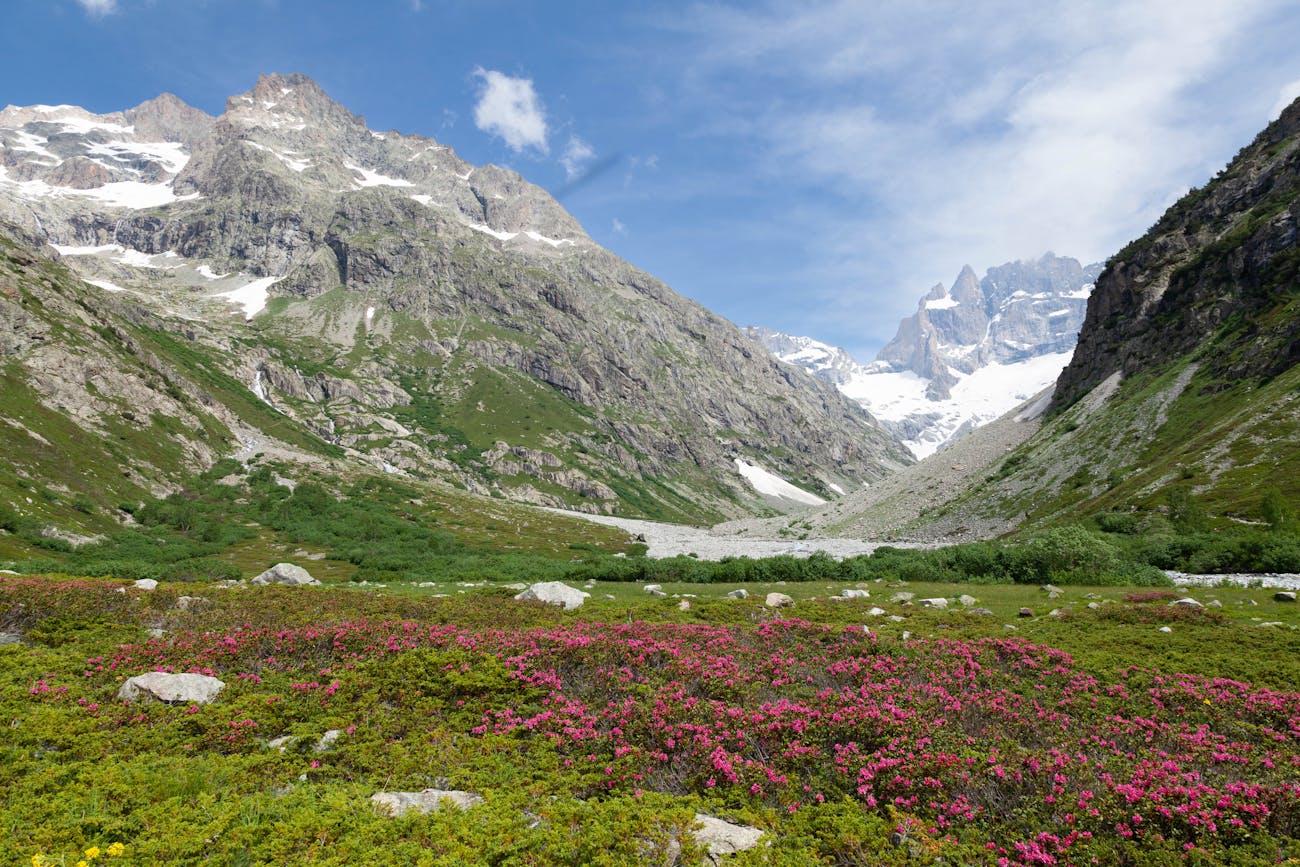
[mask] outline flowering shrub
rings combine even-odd
[[[1108,682],[1079,669],[1068,654],[1016,638],[890,642],[856,631],[790,620],[749,627],[581,623],[522,632],[400,622],[357,622],[289,630],[247,629],[125,647],[95,666],[107,673],[155,668],[264,677],[312,675],[312,682],[292,681],[283,701],[328,703],[335,691],[391,705],[410,702],[466,723],[466,706],[477,716],[471,736],[507,736],[553,749],[563,767],[581,770],[584,797],[650,790],[791,811],[848,795],[867,809],[894,808],[955,841],[979,840],[1010,863],[1052,863],[1103,837],[1193,847],[1227,847],[1263,834],[1289,838],[1300,835],[1300,694],[1253,688],[1244,682],[1131,670]],[[228,724],[236,734],[258,724],[250,716]]]
[[[1219,677],[1172,673],[1140,663],[1105,671],[1058,649],[1018,637],[894,639],[853,627],[787,619],[744,624],[592,622],[492,599],[443,609],[339,593],[311,619],[291,592],[235,592],[192,620],[213,625],[143,641],[85,625],[135,616],[164,595],[123,604],[112,582],[46,582],[22,577],[0,586],[0,603],[51,640],[38,646],[0,649],[0,711],[20,722],[1,746],[0,782],[14,798],[0,818],[34,848],[58,851],[49,841],[68,838],[87,851],[108,833],[132,840],[132,854],[146,864],[214,861],[359,863],[384,850],[392,863],[637,864],[652,839],[660,854],[696,805],[773,829],[772,847],[740,857],[743,864],[955,862],[973,864],[1277,863],[1300,850],[1300,693]],[[394,820],[373,816],[365,801],[374,790],[470,788],[488,796],[472,823],[444,815]],[[115,698],[121,680],[148,670],[207,673],[228,684],[216,704],[170,706]],[[1178,633],[1205,630],[1219,644],[1230,630],[1204,612],[1141,606],[1190,621]],[[41,594],[52,585],[74,615],[57,615]],[[1083,626],[1131,629],[1098,615]],[[326,729],[339,733],[333,747],[316,748]],[[383,619],[384,606],[420,616]],[[176,825],[171,816],[190,816],[200,831]],[[60,804],[77,798],[78,823]],[[280,735],[291,738],[282,751],[265,745]]]

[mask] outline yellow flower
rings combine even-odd
[[[31,861],[32,867],[43,867],[44,863],[44,859],[40,853],[37,853],[32,855]]]
[[[84,860],[80,860],[76,863],[75,867],[89,867],[88,862]]]
[[[107,854],[112,857],[117,857],[123,855],[126,847],[120,842],[112,842],[107,848]]]
[[[98,846],[93,846],[84,851],[85,856],[87,860],[93,860],[99,857],[101,851]]]

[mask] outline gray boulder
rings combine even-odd
[[[870,594],[868,590],[854,589],[843,589],[839,595],[843,598],[869,598]]]
[[[889,601],[892,603],[903,603],[910,602],[915,599],[915,594],[908,591],[901,591],[893,594]]]
[[[206,704],[212,702],[225,687],[225,683],[214,677],[190,673],[172,674],[161,672],[151,672],[127,679],[117,693],[117,699],[131,701],[151,699],[170,704]]]
[[[701,827],[693,835],[698,843],[705,847],[712,862],[717,864],[717,859],[730,854],[746,851],[755,847],[763,836],[763,832],[756,828],[735,824],[706,814],[695,813],[695,823]]]
[[[1184,597],[1169,603],[1171,607],[1177,606],[1177,607],[1200,608],[1204,606],[1196,599],[1189,597]]]
[[[250,583],[254,585],[268,585],[275,584],[289,586],[297,586],[320,585],[319,581],[315,579],[302,567],[288,563],[279,563],[252,579]]]
[[[964,607],[969,608],[976,605],[978,601],[976,598],[967,594],[963,594],[958,598],[958,602]]]
[[[1297,594],[1293,591],[1279,591],[1274,594],[1274,600],[1280,602],[1286,602],[1295,603],[1297,600]]]
[[[446,806],[463,810],[483,802],[483,798],[475,793],[453,790],[426,789],[419,792],[379,792],[371,796],[371,803],[390,816],[399,817],[411,811],[425,814],[441,810]]]
[[[776,592],[768,593],[765,600],[765,606],[772,608],[783,608],[792,607],[795,603],[792,597],[782,593]]]
[[[924,598],[917,600],[917,604],[925,608],[930,608],[940,610],[945,610],[948,606],[948,599],[940,597]]]
[[[21,637],[18,633],[0,632],[0,646],[21,643]]]
[[[147,591],[151,591],[157,589],[158,583],[155,579],[138,579],[133,584],[134,588]]]
[[[732,599],[747,599],[749,595],[748,591],[743,588],[738,588],[726,594],[726,597]]]
[[[532,585],[527,589],[516,595],[514,599],[520,601],[539,601],[571,610],[581,607],[590,594],[567,585],[562,582],[541,582]]]

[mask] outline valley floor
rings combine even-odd
[[[753,529],[729,530],[725,536],[713,529],[559,510],[549,510],[621,529],[635,537],[643,538],[650,557],[695,556],[702,560],[719,560],[729,557],[747,556],[753,558],[789,555],[803,557],[820,551],[838,558],[869,554],[883,544],[897,544],[846,538],[798,538],[802,534],[786,529],[783,534],[777,524],[758,521],[753,522]],[[786,516],[786,520],[797,521],[797,516]]]

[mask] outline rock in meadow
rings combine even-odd
[[[679,601],[677,608],[682,611],[686,611],[690,610],[691,606],[690,600],[683,599]]]
[[[847,599],[856,598],[869,598],[870,594],[868,591],[859,589],[845,589],[841,591],[840,596]]]
[[[133,582],[133,587],[140,590],[149,591],[155,590],[159,584],[155,579],[139,579]]]
[[[6,645],[19,644],[21,643],[21,637],[18,633],[0,632],[0,646]]]
[[[692,834],[697,842],[705,847],[711,860],[715,861],[720,857],[752,849],[758,844],[763,834],[760,829],[736,824],[705,814],[695,813],[695,823],[702,827]]]
[[[648,594],[654,594],[663,590],[662,586],[658,584],[645,584],[643,590]]]
[[[1274,594],[1274,600],[1280,602],[1286,602],[1295,603],[1297,600],[1297,593],[1293,591],[1279,591]]]
[[[514,599],[520,601],[539,601],[571,610],[581,607],[590,594],[567,585],[562,582],[540,582],[532,585],[526,590],[516,595]]]
[[[958,597],[958,602],[964,607],[969,608],[976,605],[979,600],[968,594],[963,594]]]
[[[940,597],[934,597],[932,598],[923,598],[917,601],[920,606],[926,608],[930,608],[938,610],[946,610],[948,606],[948,599]]]
[[[1169,603],[1170,607],[1175,607],[1200,608],[1205,607],[1197,600],[1190,597],[1185,597],[1173,601]]]
[[[885,614],[887,612],[883,609],[877,606],[874,606],[865,613],[869,616],[877,617]]]
[[[464,791],[452,790],[425,789],[419,792],[379,792],[371,796],[371,803],[392,817],[399,817],[413,810],[423,814],[441,810],[446,805],[463,810],[482,802],[483,798],[478,794]]]
[[[793,598],[783,593],[775,592],[767,594],[765,601],[766,606],[772,608],[783,608],[792,607],[795,603]]]
[[[1034,614],[1033,610],[1027,607],[1021,607],[1018,612],[1018,616],[1022,618],[1032,618]]]
[[[250,583],[256,585],[268,585],[275,584],[289,586],[297,586],[320,585],[319,581],[314,578],[303,568],[294,564],[286,563],[279,563],[252,579]]]
[[[743,588],[739,588],[726,594],[726,597],[732,599],[747,599],[749,595],[748,591]]]
[[[117,694],[117,699],[132,701],[151,699],[170,704],[210,704],[225,687],[225,683],[214,677],[189,673],[172,674],[161,672],[150,672],[130,678],[123,683]]]

